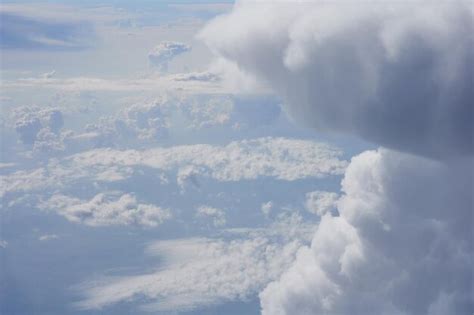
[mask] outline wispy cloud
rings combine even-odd
[[[303,223],[302,218],[295,214],[289,215],[282,215],[276,224],[263,229],[249,229],[244,235],[230,234],[223,238],[188,238],[154,242],[145,250],[148,255],[157,256],[162,259],[162,265],[155,271],[134,276],[95,278],[80,285],[79,290],[85,299],[75,304],[80,309],[98,309],[121,302],[145,298],[142,308],[149,311],[188,311],[228,301],[245,300],[258,292],[266,283],[277,278],[292,262],[300,246],[308,242],[308,237],[315,226]],[[300,231],[296,234],[290,232],[296,229]]]

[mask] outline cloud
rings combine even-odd
[[[197,81],[212,82],[216,82],[221,80],[221,78],[218,74],[211,72],[207,71],[205,72],[196,72],[177,74],[174,76],[174,80],[177,81]]]
[[[304,234],[291,234],[290,230],[296,228],[303,232],[308,230],[300,217],[295,213],[280,218],[280,227],[248,231],[241,235],[228,235],[224,238],[190,238],[165,241],[157,241],[149,245],[146,252],[150,255],[159,256],[163,264],[153,271],[139,275],[101,278],[83,283],[80,288],[85,298],[75,305],[82,309],[98,309],[124,301],[141,300],[141,307],[146,310],[155,312],[188,311],[229,301],[248,300],[270,281],[277,278],[292,262],[297,249],[306,242]]]
[[[214,97],[208,98],[197,97],[193,98],[190,98],[179,105],[179,109],[180,111],[188,121],[188,128],[198,130],[204,128],[229,124],[233,123],[236,119],[235,115],[235,103],[233,99],[229,97]]]
[[[335,210],[339,196],[337,193],[321,191],[314,191],[306,194],[306,198],[305,207],[309,212],[322,216],[327,213]]]
[[[100,146],[114,146],[115,143],[120,142],[127,144],[135,142],[151,142],[166,139],[170,125],[170,113],[169,109],[170,105],[170,100],[159,100],[152,102],[135,104],[127,107],[120,111],[116,116],[104,117],[97,123],[87,125],[85,129],[88,132],[92,132],[98,135],[97,140]]]
[[[461,1],[430,5],[423,2],[379,2],[369,5],[353,5],[342,2],[305,1],[297,4],[286,1],[238,1],[230,14],[217,17],[206,26],[200,36],[218,56],[236,64],[240,69],[264,82],[285,100],[287,111],[300,121],[317,129],[356,135],[366,140],[395,149],[438,158],[472,154],[474,129],[473,85],[474,49],[471,31],[473,27],[472,12],[467,2]]]
[[[307,208],[323,216],[309,247],[302,247],[298,252],[295,263],[276,281],[268,285],[260,294],[262,313],[266,315],[295,314],[469,314],[474,306],[472,298],[472,264],[473,258],[472,217],[474,108],[473,79],[474,47],[471,34],[473,12],[466,2],[453,2],[433,5],[422,2],[379,2],[368,5],[354,5],[342,2],[238,1],[231,13],[216,18],[207,25],[200,36],[215,53],[266,84],[285,100],[286,109],[296,119],[316,129],[353,135],[403,153],[382,148],[376,151],[367,151],[354,158],[347,169],[342,184],[343,195],[336,202],[337,196],[318,192],[308,195]]]
[[[95,36],[94,28],[90,22],[84,21],[61,21],[57,19],[47,19],[40,16],[28,16],[19,14],[15,12],[0,10],[0,18],[2,21],[2,26],[0,29],[0,49],[7,49],[64,50],[73,50],[82,49],[88,47]]]
[[[177,146],[166,148],[156,148],[139,151],[135,150],[123,150],[99,149],[81,153],[71,156],[67,161],[73,169],[77,166],[84,169],[97,166],[103,168],[113,166],[127,166],[142,165],[165,171],[178,169],[178,173],[192,168],[191,174],[212,178],[219,181],[237,181],[245,179],[250,180],[260,177],[272,177],[277,179],[290,181],[305,178],[314,177],[318,178],[333,175],[341,175],[344,171],[347,163],[339,158],[343,152],[327,145],[305,140],[266,137],[232,142],[224,146],[215,146],[203,144]]]
[[[201,144],[166,147],[157,147],[152,149],[138,150],[94,149],[58,159],[50,159],[45,166],[26,171],[22,170],[0,176],[0,196],[6,197],[26,193],[43,193],[69,187],[81,182],[108,181],[124,180],[133,176],[135,170],[145,166],[160,175],[174,176],[176,181],[184,191],[187,187],[199,185],[199,179],[210,178],[217,181],[232,182],[243,180],[255,180],[259,178],[271,178],[279,180],[290,181],[308,178],[321,178],[340,175],[344,173],[347,162],[341,159],[342,151],[330,146],[306,140],[267,137],[248,140],[235,141],[223,146]]]
[[[260,294],[263,314],[439,314],[469,314],[474,304],[472,297],[472,266],[474,245],[472,235],[472,174],[474,163],[473,159],[461,159],[451,164],[447,164],[385,149],[367,151],[353,158],[342,182],[343,195],[338,203],[338,214],[324,213],[310,246],[301,248],[293,265],[279,280],[272,283]]]
[[[37,239],[40,241],[47,241],[57,239],[59,238],[59,236],[55,234],[44,234],[46,235],[42,235]]]
[[[221,85],[219,80],[215,80],[210,76],[206,76],[190,73],[180,73],[178,74],[159,75],[155,74],[143,77],[119,79],[81,76],[81,77],[58,78],[54,77],[30,77],[11,80],[4,80],[3,85],[4,89],[9,91],[22,90],[29,88],[40,88],[72,92],[95,91],[124,92],[162,92],[177,91],[181,94],[205,93],[214,94],[220,94],[228,92],[236,92],[232,87],[226,87]]]
[[[268,202],[262,204],[261,206],[261,210],[263,214],[267,217],[269,216],[274,206],[273,202],[272,201],[268,201]]]
[[[177,56],[191,50],[191,46],[183,43],[178,42],[164,41],[154,47],[152,51],[148,55],[148,59],[151,65],[155,66],[159,70],[165,72],[168,70],[168,64]]]
[[[52,210],[63,216],[70,221],[85,224],[91,226],[124,225],[136,225],[148,227],[154,227],[159,225],[171,218],[171,213],[168,209],[164,209],[150,204],[145,204],[139,203],[134,195],[128,194],[124,194],[119,196],[101,193],[94,196],[90,201],[85,201],[80,199],[59,194],[54,195],[48,200],[39,205],[44,210]]]
[[[45,128],[49,132],[56,134],[58,134],[62,128],[64,123],[62,112],[58,109],[52,108],[41,108],[37,106],[22,106],[15,109],[12,114],[13,125],[21,140],[25,144],[34,145],[37,140],[41,132],[46,133]]]
[[[226,223],[225,212],[221,209],[216,208],[204,205],[197,208],[196,215],[197,217],[206,218],[211,218],[214,227],[221,227],[225,225]]]

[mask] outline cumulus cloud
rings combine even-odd
[[[225,225],[226,221],[225,212],[221,209],[216,208],[204,205],[199,207],[198,207],[196,212],[196,216],[202,218],[211,218],[214,227],[221,227]]]
[[[52,210],[63,216],[70,221],[93,226],[122,225],[138,225],[148,227],[154,227],[171,218],[171,212],[167,209],[163,209],[154,205],[139,203],[134,195],[128,194],[117,196],[100,193],[88,201],[59,194],[54,195],[49,199],[41,204],[40,207],[45,210]]]
[[[321,191],[314,191],[306,194],[306,198],[305,207],[309,212],[322,216],[327,213],[335,210],[339,196],[337,193]]]
[[[38,106],[22,106],[15,109],[11,116],[14,128],[22,142],[36,151],[60,151],[64,150],[64,138],[68,135],[60,133],[64,124],[63,115],[59,109],[53,108],[42,108]]]
[[[152,51],[148,55],[149,63],[158,69],[158,70],[166,72],[168,70],[168,66],[169,62],[179,55],[191,50],[191,46],[187,45],[188,44],[178,42],[164,41],[154,47]]]
[[[21,170],[0,176],[0,196],[12,196],[25,193],[40,193],[62,189],[84,181],[101,181],[110,182],[123,180],[132,177],[136,168],[149,167],[159,174],[174,175],[177,184],[184,190],[188,187],[198,187],[200,178],[209,178],[224,182],[233,182],[243,180],[255,180],[259,178],[273,178],[279,180],[291,181],[307,178],[321,178],[343,174],[348,162],[340,158],[343,152],[334,147],[306,140],[267,137],[249,140],[235,141],[223,146],[203,145],[187,145],[138,150],[95,149],[59,159],[51,159],[45,166],[27,171]]]
[[[303,222],[301,217],[295,214],[280,217],[279,226],[269,229],[247,229],[244,234],[233,233],[224,238],[190,238],[154,242],[146,249],[148,254],[160,257],[163,263],[157,270],[139,275],[123,277],[108,277],[83,283],[80,288],[85,298],[76,305],[83,309],[97,309],[124,301],[138,300],[143,302],[141,307],[149,311],[176,312],[193,310],[214,304],[238,300],[248,300],[270,281],[277,278],[293,261],[297,248],[306,243],[307,231],[312,232]],[[295,228],[300,230],[298,234],[290,232]]]
[[[263,125],[269,125],[275,122],[280,116],[280,108],[274,98],[265,96],[243,97],[237,97],[226,95],[192,94],[194,95],[166,96],[161,96],[152,101],[138,102],[119,110],[115,115],[101,117],[98,121],[86,125],[84,134],[74,135],[67,140],[75,143],[75,147],[81,140],[94,143],[96,147],[140,147],[170,140],[174,135],[189,131],[202,131],[209,128],[225,128],[228,133],[234,134],[241,130],[255,129]],[[206,142],[214,139],[206,138]]]
[[[200,35],[218,56],[236,64],[241,70],[265,83],[284,99],[288,112],[295,118],[317,129],[350,134],[404,153],[383,149],[365,152],[352,159],[342,182],[343,194],[336,203],[337,196],[317,192],[308,195],[307,208],[323,216],[310,246],[299,249],[296,261],[280,279],[270,284],[260,295],[263,314],[470,314],[474,306],[472,295],[472,267],[473,255],[472,218],[474,107],[473,81],[474,47],[471,34],[473,12],[466,2],[431,3],[419,2],[376,2],[366,5],[338,2],[308,1],[296,3],[285,1],[238,1],[230,14],[219,17],[210,22]]]
[[[184,173],[208,177],[221,181],[238,181],[244,179],[250,180],[260,177],[272,177],[277,179],[290,181],[305,178],[314,177],[318,178],[330,175],[342,175],[348,162],[340,159],[342,152],[334,147],[306,140],[267,137],[248,140],[234,141],[224,146],[215,146],[202,144],[177,146],[166,148],[157,148],[139,151],[135,150],[121,150],[99,149],[77,154],[70,157],[68,162],[84,168],[96,166],[101,167],[116,166],[120,165],[124,166],[143,165],[157,169],[166,170],[181,169],[185,170],[192,169]]]
[[[91,133],[95,134],[95,141],[98,146],[114,146],[119,143],[127,145],[127,144],[140,142],[145,143],[155,142],[166,138],[168,134],[168,129],[170,125],[169,101],[160,99],[152,102],[134,104],[123,109],[114,116],[107,117],[103,117],[96,123],[92,124],[88,124],[85,128],[86,133]]]
[[[230,14],[215,18],[205,27],[200,36],[217,55],[237,64],[239,68],[265,82],[283,98],[291,115],[310,126],[323,130],[355,134],[362,138],[391,148],[436,157],[472,154],[474,129],[472,122],[474,94],[473,89],[474,46],[471,34],[473,27],[472,10],[462,1],[439,4],[420,2],[379,2],[368,5],[352,5],[345,2],[308,1],[297,3],[286,1],[239,1]]]
[[[190,99],[180,104],[180,112],[188,119],[188,128],[198,130],[203,128],[224,125],[232,123],[235,110],[235,102],[229,97],[214,97],[206,99],[196,98]]]
[[[338,214],[324,213],[310,246],[299,250],[295,264],[277,281],[270,284],[260,295],[263,314],[441,314],[470,314],[474,305],[472,298],[472,266],[474,245],[472,235],[472,172],[474,164],[473,159],[460,160],[450,165],[384,149],[365,152],[353,159],[342,182],[343,195],[338,204]]]

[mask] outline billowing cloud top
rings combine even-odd
[[[461,2],[440,4],[413,2],[376,2],[365,5],[337,1],[328,3],[317,1],[290,3],[286,1],[269,2],[241,1],[236,4],[232,13],[214,19],[202,32],[200,36],[216,54],[237,64],[241,69],[265,82],[285,99],[290,113],[313,128],[355,134],[364,139],[392,148],[438,158],[450,155],[473,154],[473,78],[474,56],[472,11]]]

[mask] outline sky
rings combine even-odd
[[[473,7],[470,1],[431,2],[418,0],[398,1],[258,1],[124,1],[1,1],[0,12],[0,314],[121,314],[406,315],[472,315],[474,311],[473,277],[474,273],[473,197],[474,163],[474,78]]]

